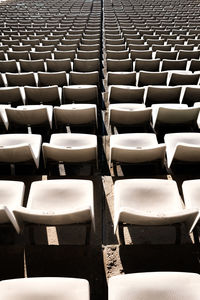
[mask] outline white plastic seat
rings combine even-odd
[[[172,72],[169,80],[169,84],[167,84],[171,86],[182,85],[197,85],[198,83],[200,74],[193,74],[190,72]]]
[[[22,94],[20,88],[21,87],[4,87],[0,88],[0,104],[10,104],[12,106],[23,105],[24,103],[24,99],[23,101]]]
[[[62,105],[58,107],[54,107],[54,112],[55,122],[57,126],[64,124],[65,125],[78,125],[91,124],[95,124],[96,127],[97,125],[97,109],[95,104],[83,104],[79,103],[81,104],[70,104]]]
[[[16,60],[10,60],[6,61],[2,60],[0,62],[0,72],[3,73],[9,72],[12,73],[17,73],[18,71]]]
[[[28,199],[27,206],[13,210],[13,214],[15,215],[16,219],[20,225],[20,231],[23,231],[23,224],[26,223],[42,224],[47,225],[62,225],[78,223],[87,223],[92,221],[93,227],[94,229],[94,204],[93,185],[92,181],[88,180],[64,179],[57,180],[36,181],[32,183]]]
[[[8,86],[23,86],[27,85],[32,86],[36,86],[36,84],[35,77],[33,72],[28,72],[30,73],[5,73]]]
[[[99,73],[98,71],[90,72],[79,72],[71,71],[69,75],[69,79],[70,85],[99,85]]]
[[[189,232],[192,231],[198,217],[198,211],[194,209],[186,209],[180,196],[176,182],[172,180],[158,179],[123,179],[115,182],[114,189],[114,231],[116,231],[118,223],[125,223],[135,225],[145,225],[149,226],[156,225],[160,226],[163,225],[170,225],[184,222]]]
[[[194,273],[178,272],[151,272],[147,273],[138,273],[122,275],[115,276],[109,279],[108,288],[109,295],[108,298],[110,300],[119,300],[128,299],[141,300],[139,299],[147,300],[162,299],[167,300],[171,300],[173,296],[173,300],[179,300],[183,299],[198,300],[199,298],[199,294],[200,278],[199,274]]]
[[[178,125],[193,127],[197,127],[197,121],[200,109],[200,107],[193,107],[187,108],[189,107],[185,104],[156,104],[152,105],[152,107],[153,111],[152,116],[153,125],[154,129],[155,127],[171,125],[175,126]]]
[[[10,108],[11,106],[12,105],[7,105],[1,104],[0,107],[0,127],[4,127],[2,128],[8,130],[9,124],[6,112],[6,108]]]
[[[196,179],[192,180],[187,180],[183,182],[182,187],[182,188],[184,199],[185,204],[187,208],[194,209],[198,209],[199,213],[200,211],[200,203],[199,199],[200,187],[200,179]]]
[[[110,160],[109,165],[113,160],[113,162],[126,163],[147,163],[156,161],[160,161],[163,166],[164,161],[165,149],[165,144],[158,144],[157,139],[155,134],[147,133],[133,133],[129,134],[125,133],[126,134],[119,134],[110,136]]]
[[[109,103],[140,103],[140,104],[144,103],[144,95],[145,89],[141,87],[138,88],[138,87],[122,85],[111,85],[110,87],[109,85],[108,96]]]
[[[0,162],[3,163],[13,164],[17,163],[32,162],[37,167],[35,168],[39,168],[40,153],[41,145],[41,140],[42,140],[40,135],[30,134],[4,134],[0,135]]]
[[[67,104],[72,103],[89,103],[98,104],[98,90],[97,86],[93,85],[73,85],[71,86],[67,86],[63,87],[63,103]]]
[[[9,124],[9,126],[13,127],[17,126],[21,126],[25,125],[28,126],[41,125],[45,125],[49,127],[50,128],[52,128],[53,111],[53,107],[49,105],[29,105],[25,106],[19,106],[16,108],[6,108],[6,112]]]
[[[19,61],[21,72],[32,72],[45,71],[44,59],[43,61],[43,59],[33,60],[24,60],[20,59]],[[11,71],[6,71],[9,72]]]
[[[138,86],[156,85],[165,85],[167,84],[167,80],[168,72],[154,72],[140,71],[139,74],[138,82]]]
[[[166,144],[167,164],[169,169],[174,161],[185,162],[195,163],[196,162],[200,162],[200,133],[191,132],[188,132],[184,133],[178,133],[166,134],[164,138]]]
[[[108,72],[107,75],[107,84],[110,85],[131,85],[135,86],[136,84],[136,72]]]
[[[154,104],[173,103],[178,103],[180,102],[181,88],[180,86],[173,87],[167,86],[148,86],[146,96],[146,100],[145,102],[146,106],[150,106]]]
[[[9,223],[10,223],[11,218],[9,217],[8,216],[7,211],[22,206],[24,197],[25,187],[23,182],[17,181],[4,180],[0,180],[0,224]],[[12,222],[16,226],[14,227],[18,228],[18,225],[14,217],[12,217]]]
[[[69,299],[74,300],[79,300],[81,294],[81,299],[86,300],[90,300],[89,291],[89,284],[87,280],[83,279],[71,278],[42,277],[40,278],[24,278],[16,279],[4,280],[0,282],[0,292],[4,300],[26,300],[27,298],[32,299],[42,300],[46,298],[53,297],[54,300],[65,300]]]
[[[58,72],[38,72],[38,76],[39,86],[49,86],[56,85],[60,87],[62,87],[66,85],[68,85],[67,75],[65,71],[62,71]]]
[[[119,103],[117,104],[110,104],[109,107],[109,117],[108,117],[110,125],[127,126],[145,126],[150,125],[151,116],[152,110],[151,108],[146,108],[144,104],[124,103]]]
[[[26,103],[29,104],[37,104],[56,105],[60,105],[61,103],[60,95],[58,86],[56,85],[51,85],[53,86],[38,87],[34,87],[26,86],[24,87]]]
[[[74,133],[70,134],[64,133],[56,134],[51,135],[50,143],[43,143],[43,151],[44,159],[46,163],[53,162],[61,162],[70,164],[70,163],[93,162],[93,161],[97,164],[98,159],[97,158],[97,139],[96,135],[84,134],[78,134]]]

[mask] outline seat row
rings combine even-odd
[[[200,162],[200,133],[192,132],[182,132],[178,133],[170,133],[164,135],[165,144],[159,144],[155,133],[129,133],[113,135],[110,138],[110,145],[109,164],[111,167],[111,162],[122,164],[141,164],[158,163],[163,169],[165,161],[165,153],[167,160],[167,167],[170,168],[177,162],[183,164],[185,163],[196,164]],[[52,164],[57,164],[61,162],[68,164],[93,163],[98,170],[98,155],[97,136],[89,134],[65,133],[52,134],[49,143],[43,143],[42,147],[45,166],[47,167]],[[28,163],[33,165],[38,169],[40,166],[40,157],[42,138],[40,135],[32,134],[21,134],[2,134],[0,137],[0,162],[6,164],[19,164]]]
[[[98,169],[97,142],[97,136],[89,134],[77,134],[75,133],[71,134],[63,133],[58,134],[52,134],[49,143],[43,143],[42,148],[44,160],[45,167],[47,167],[51,164],[58,164],[61,162],[70,164],[91,163]],[[0,137],[0,160],[1,164],[29,164],[33,165],[37,170],[40,166],[40,157],[42,140],[42,136],[37,134],[25,134],[2,134]]]
[[[31,72],[23,73],[10,73],[0,74],[0,87],[23,86],[47,86],[56,85],[59,87],[70,85],[85,85],[83,84],[91,85],[95,85],[100,86],[99,75],[99,71],[89,72],[80,72],[70,71],[70,73],[66,73],[66,71],[54,72],[42,72],[40,71],[36,73]]]
[[[10,104],[15,107],[19,105],[30,104],[42,104],[57,105],[73,103],[88,103],[98,104],[100,100],[98,94],[98,87],[95,85],[76,85],[64,86],[61,88],[56,85],[40,87],[29,86],[21,87],[0,87],[0,104]],[[145,104],[146,106],[150,106],[154,104],[172,103],[179,104],[186,104],[192,107],[195,102],[199,102],[200,87],[195,85],[187,86],[156,86],[140,87],[121,85],[113,85],[109,86],[108,103],[134,103]]]
[[[164,48],[164,52],[163,50],[156,50],[154,53],[152,50],[138,49],[132,49],[135,47],[133,43],[130,46],[130,51],[128,50],[118,51],[106,50],[106,55],[108,59],[126,59],[131,58],[134,62],[137,58],[146,59],[156,59],[158,58],[162,60],[165,59],[175,60],[188,59],[188,60],[195,59],[199,59],[200,55],[200,50],[187,50],[189,49],[184,50],[180,50],[168,51]],[[8,57],[10,54],[10,52],[8,52]]]
[[[152,300],[156,297],[161,297],[167,300],[170,300],[171,292],[177,300],[185,296],[192,300],[198,300],[199,294],[200,279],[199,274],[195,273],[177,272],[151,272],[147,273],[137,273],[115,276],[110,278],[108,284],[108,300],[121,300],[125,297],[134,297],[135,300],[148,295],[148,299]],[[61,299],[66,300],[70,298],[72,300],[90,300],[90,290],[89,282],[84,279],[70,278],[62,277],[64,278],[53,277],[49,278],[45,277],[37,277],[35,278],[25,278],[4,280],[0,282],[0,292],[4,300],[13,300],[17,298],[24,300],[31,297],[41,300],[48,296],[49,294],[56,299]]]
[[[14,107],[19,105],[30,104],[42,104],[51,105],[55,106],[55,105],[59,106],[63,103],[90,103],[99,104],[98,87],[95,85],[75,85],[65,86],[61,88],[56,85],[51,86],[37,87],[32,86],[18,87],[0,87],[0,104],[9,104]]]
[[[56,50],[46,49],[42,47],[41,51],[7,51],[7,55],[8,61],[11,60],[16,59],[14,60],[19,61],[19,59],[29,60],[42,59],[48,59],[46,58],[53,59],[64,59],[69,58],[73,62],[75,58],[82,59],[96,59],[100,57],[99,50],[94,50],[89,52],[89,53],[86,51],[78,50],[76,55],[75,50]],[[6,60],[6,56],[4,52],[2,50],[0,53],[0,59],[2,60]],[[55,46],[51,46],[52,49]]]
[[[155,104],[150,107],[146,108],[144,104],[124,103],[110,104],[108,110],[109,108],[108,117],[108,124],[110,124],[113,130],[114,126],[118,128],[125,128],[125,130],[132,128],[142,127],[144,131],[148,131],[153,128],[158,135],[160,131],[169,132],[174,126],[176,133],[182,128],[192,131],[197,131],[200,126],[200,117],[199,113],[200,105],[197,101],[193,107],[189,107],[185,104]]]
[[[32,182],[30,189],[26,206],[23,206],[25,189],[24,183],[19,181],[12,181],[0,180],[0,191],[4,196],[1,200],[0,220],[1,224],[10,223],[13,225],[18,234],[22,233],[26,224],[39,224],[48,226],[67,225],[72,224],[91,223],[94,231],[95,229],[94,198],[94,184],[91,180],[70,179],[46,180]],[[200,190],[199,185],[200,179],[184,181],[182,186],[182,190],[185,204],[181,198],[179,192],[176,182],[172,180],[151,179],[129,179],[117,180],[114,185],[114,233],[119,225],[133,225],[152,226],[171,225],[184,223],[188,233],[193,230],[200,218],[200,205],[198,195]]]
[[[79,52],[79,56],[82,54],[80,51],[93,51],[100,50],[100,44],[87,44],[77,43],[77,41],[75,40],[71,40],[70,44],[59,44],[55,46],[53,45],[47,45],[43,46],[39,45],[35,45],[33,48],[31,44],[23,45],[12,45],[10,46],[1,44],[0,46],[0,50],[5,52],[3,53],[6,54],[6,52],[11,50],[14,51],[37,51],[35,52],[42,51],[49,51],[53,52],[54,50],[65,51],[70,51],[74,50],[75,52]],[[3,56],[2,61],[4,57]],[[80,58],[82,58],[81,57],[77,57]]]
[[[6,61],[0,59],[0,72],[3,73],[9,72],[13,73],[22,72],[36,72],[40,71],[55,72],[64,71],[68,73],[72,70],[79,72],[87,72],[100,71],[100,62],[99,58],[97,59],[74,59],[73,64],[70,58],[51,59],[46,57],[46,52],[33,52],[37,55],[37,59],[32,60],[20,59],[19,57],[19,66],[15,59]],[[72,51],[61,51],[66,53]],[[20,52],[15,52],[19,55],[20,55]]]
[[[200,72],[196,70],[193,74],[191,71],[175,71],[170,71],[153,72],[147,71],[139,71],[138,73],[134,71],[132,72],[110,72],[110,70],[107,74],[107,85],[122,85],[139,86],[137,87],[152,85],[166,85],[170,86],[181,85],[198,85],[199,81],[199,76]]]
[[[148,59],[136,58],[134,62],[130,58],[128,59],[108,59],[106,60],[107,66],[107,71],[116,72],[130,72],[134,70],[134,71],[138,72],[142,70],[145,71],[159,72],[160,71],[181,70],[186,71],[187,69],[190,71],[199,71],[199,60],[197,59],[193,59],[189,63],[188,59],[174,60],[169,59],[165,59],[161,60],[160,58],[154,59]]]
[[[2,126],[2,130],[7,130],[10,132],[18,132],[23,129],[27,129],[35,126],[42,128],[43,127],[53,130],[57,129],[62,130],[64,126],[91,126],[96,131],[98,127],[97,108],[95,104],[80,104],[66,104],[52,107],[51,105],[24,105],[14,108],[9,105],[0,105],[0,125]],[[194,107],[189,107],[185,104],[155,104],[147,108],[144,104],[132,103],[124,103],[110,104],[108,110],[108,124],[117,127],[134,128],[141,127],[145,130],[149,131],[152,125],[154,130],[159,132],[159,128],[163,128],[167,132],[173,125],[177,130],[181,127],[196,131],[200,126],[200,117],[199,115],[200,103],[196,101]]]
[[[28,133],[28,128],[32,128],[37,127],[38,130],[44,128],[51,131],[56,129],[63,130],[63,127],[70,126],[89,126],[95,129],[95,133],[98,127],[97,108],[95,104],[65,104],[67,105],[55,106],[54,105],[54,109],[51,105],[36,105],[20,106],[13,108],[9,105],[0,105],[0,124],[3,130],[7,130],[11,132],[18,132],[25,129]],[[63,131],[66,132],[66,127]]]
[[[145,104],[146,106],[150,106],[154,104],[173,103],[177,103],[186,104],[189,106],[193,106],[195,102],[199,102],[200,89],[198,85],[184,86],[163,86],[151,85],[143,87],[138,87],[127,85],[110,85],[108,91],[108,102],[112,104],[113,103],[136,103]]]

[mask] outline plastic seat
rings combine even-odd
[[[10,223],[10,219],[8,215],[7,211],[19,207],[23,205],[23,203],[25,188],[24,183],[19,181],[1,180],[0,183],[0,192],[1,198],[0,205],[1,203],[0,214],[0,224],[5,224]],[[14,217],[13,216],[12,222],[15,223],[15,226],[18,226],[16,221]]]
[[[99,71],[100,69],[100,63],[99,59],[76,59],[75,57],[73,67],[73,71],[82,72],[88,72]]]
[[[75,50],[62,51],[60,50],[56,50],[52,53],[54,53],[54,58],[57,59],[71,59],[69,60],[73,61],[75,57]]]
[[[121,39],[105,39],[105,43],[111,45],[115,45],[124,44],[124,38],[119,38]]]
[[[164,52],[168,51],[171,51],[172,45],[163,45],[155,44],[156,43],[152,44],[152,51],[166,51]]]
[[[183,96],[182,101],[183,104],[187,104],[189,106],[193,106],[195,102],[199,102],[200,96],[200,86],[186,86],[184,92]]]
[[[174,47],[174,50],[180,51],[181,50],[193,50],[194,49],[194,45],[190,44],[192,45],[180,45],[176,44]]]
[[[137,50],[135,51],[142,50],[149,50],[149,45],[147,45],[141,44],[143,45],[137,44],[129,44],[129,50]]]
[[[35,45],[39,45],[40,41],[39,39],[22,39],[21,41],[23,46],[24,45],[31,45],[34,49]]]
[[[0,74],[0,87],[5,87],[5,82],[1,73]]]
[[[56,127],[71,125],[76,125],[74,126],[81,125],[91,125],[97,127],[97,109],[95,104],[65,104],[67,105],[62,105],[58,107],[54,107],[54,115]]]
[[[109,89],[108,99],[110,104],[115,103],[144,103],[144,93],[145,89],[143,88],[138,88],[130,86],[122,85],[110,86]]]
[[[99,52],[100,48],[100,45],[98,44],[89,45],[83,44],[80,43],[79,45],[79,49],[83,51],[94,51],[98,50]]]
[[[150,124],[152,109],[150,108],[146,108],[144,104],[124,103],[120,103],[118,104],[110,104],[109,107],[109,115],[108,119],[111,126],[123,126],[127,127],[138,126],[146,127],[150,126]]]
[[[94,228],[93,185],[92,181],[86,180],[67,179],[61,180],[53,180],[37,181],[32,183],[28,199],[27,206],[25,207],[13,210],[13,212],[20,225],[20,231],[23,231],[23,223],[27,223],[49,225],[64,225],[82,223],[92,223],[93,227]],[[78,183],[79,189],[76,188]],[[56,197],[59,193],[59,198]]]
[[[25,92],[26,104],[37,104],[56,105],[60,105],[61,103],[58,86],[54,85],[55,86],[38,87],[34,87],[26,86],[24,88]]]
[[[2,134],[0,137],[0,162],[3,163],[9,164],[24,163],[29,163],[33,164],[37,168],[39,168],[40,152],[41,146],[41,142],[42,140],[40,135],[30,134]]]
[[[66,85],[68,85],[67,76],[66,72],[65,71],[61,71],[59,72],[38,72],[38,85],[41,86],[47,86],[56,85],[60,87],[62,87]]]
[[[39,300],[46,298],[50,293],[55,300],[62,299],[64,300],[69,298],[72,300],[79,300],[79,296],[77,293],[77,289],[81,294],[83,300],[90,300],[89,291],[89,284],[87,280],[83,279],[71,278],[42,277],[40,278],[29,278],[15,279],[5,280],[1,281],[0,286],[0,292],[2,296],[5,300],[10,300],[19,299],[24,300],[28,298],[37,298]]]
[[[8,72],[12,73],[16,73],[18,72],[17,63],[16,65],[16,60],[12,60],[6,61],[1,60],[0,63],[0,73],[4,73]]]
[[[197,85],[199,80],[200,74],[193,74],[189,72],[181,73],[183,72],[172,72],[170,77],[169,84],[170,86],[183,85]]]
[[[158,72],[160,67],[160,59],[136,59],[135,62],[135,71],[138,72],[142,70],[145,71]]]
[[[109,293],[108,300],[120,300],[131,297],[135,300],[143,299],[147,299],[152,300],[156,298],[161,298],[166,300],[170,300],[172,294],[175,300],[183,299],[185,297],[192,300],[198,300],[198,291],[200,283],[200,279],[199,274],[182,272],[149,272],[147,273],[138,273],[122,275],[115,276],[109,279],[108,289]]]
[[[47,72],[55,72],[66,71],[64,72],[69,73],[71,70],[71,60],[69,59],[46,59],[47,68]]]
[[[43,59],[45,61],[46,59],[50,59],[52,58],[52,54],[51,51],[46,51],[42,52],[38,51],[40,52],[33,51],[31,52],[30,50],[30,54],[31,60],[38,60]]]
[[[130,53],[132,60],[135,61],[137,59],[152,59],[152,51],[150,50],[131,50]]]
[[[87,103],[98,104],[98,90],[97,86],[91,85],[75,85],[73,86],[68,86],[63,87],[63,103],[67,104],[76,103]]]
[[[33,72],[28,72],[30,73],[5,73],[8,86],[23,86],[27,85],[32,86],[36,86],[36,82],[35,77]]]
[[[155,58],[158,58],[162,60],[165,59],[176,60],[178,52],[179,51],[165,51],[157,50],[156,53]]]
[[[9,124],[9,129],[13,129],[16,131],[17,128],[23,127],[42,126],[48,128],[52,128],[53,110],[52,106],[48,105],[28,105],[26,106],[19,106],[16,108],[6,108],[6,112]]]
[[[185,222],[188,232],[192,231],[197,219],[198,213],[197,209],[186,209],[180,197],[176,182],[172,180],[158,179],[125,179],[116,181],[114,187],[114,200],[115,204],[114,215],[114,230],[115,232],[119,223],[123,224],[124,223],[133,225],[152,226],[172,225]],[[162,293],[159,285],[159,297],[163,297],[166,299],[171,299],[165,297]],[[148,299],[150,295],[156,296],[156,291],[152,294],[148,294]],[[155,289],[157,285],[153,285],[153,289]],[[143,288],[145,283],[143,281]]]
[[[123,134],[112,135],[110,138],[110,158],[109,165],[112,162],[117,162],[121,164],[126,163],[132,164],[145,163],[151,163],[156,161],[160,161],[160,162],[163,167],[164,162],[165,148],[165,144],[158,144],[157,139],[155,134],[147,133],[127,133]]]
[[[199,163],[200,161],[200,133],[190,132],[186,132],[184,133],[176,133],[166,134],[164,138],[166,144],[167,162],[168,168],[170,168],[174,162],[178,162],[185,163],[183,162],[195,163]]]
[[[50,39],[52,40],[49,39],[45,40],[47,39],[42,39],[41,42],[43,46],[50,46],[48,45],[52,46],[52,44],[55,48],[60,42],[60,40],[58,39]],[[53,38],[55,37],[53,36],[52,36]]]
[[[140,71],[139,74],[138,82],[138,86],[156,85],[166,85],[167,83],[168,72],[156,72]]]
[[[36,45],[35,47],[35,51],[38,52],[44,52],[48,51],[53,52],[55,47],[54,45],[48,45],[44,46]]]
[[[69,79],[70,85],[99,85],[99,73],[98,71],[90,72],[79,72],[71,71],[69,75]]]
[[[180,50],[178,55],[178,59],[185,59],[189,60],[194,59],[199,59],[200,55],[200,50]]]
[[[189,71],[195,72],[196,71],[200,71],[200,60],[198,59],[191,59],[190,66],[189,67]]]
[[[132,59],[107,59],[107,71],[116,72],[129,72],[133,71],[133,66]]]
[[[43,143],[43,150],[44,160],[47,166],[52,162],[61,162],[70,164],[77,163],[90,162],[94,162],[98,168],[97,147],[97,139],[96,135],[70,133],[72,134],[63,133],[55,134],[51,135],[50,143]]]
[[[153,39],[147,39],[147,41],[146,41],[149,47],[152,47],[154,45],[164,45],[165,40],[163,39],[155,39],[157,40]]]
[[[29,52],[27,51],[7,51],[8,59],[10,60],[14,60],[19,61],[19,59],[29,60]]]
[[[43,59],[37,60],[22,60],[20,59],[19,61],[21,72],[34,72],[43,71],[45,70],[44,61]],[[10,71],[5,71],[8,72]]]
[[[58,45],[56,46],[57,50],[62,51],[70,51],[75,50],[76,52],[77,48],[77,45],[75,44],[73,45]]]
[[[136,84],[136,72],[108,72],[107,75],[107,85],[131,85],[135,86]]]
[[[9,125],[7,116],[6,112],[6,108],[10,108],[12,106],[9,104],[0,104],[0,125],[1,133],[7,132]]]
[[[0,60],[6,60],[5,54],[4,51],[0,50]]]
[[[24,103],[21,92],[19,87],[3,87],[1,88],[0,89],[0,104],[9,104],[14,107],[16,107],[18,105],[23,105]]]
[[[185,39],[169,39],[171,38],[167,39],[167,44],[173,45],[171,46],[173,47],[178,44],[183,45],[184,45],[185,41]]]
[[[172,103],[179,103],[180,101],[181,89],[180,85],[179,87],[175,87],[157,86],[148,86],[147,91],[145,104],[147,105],[145,106],[150,106],[153,104]]]
[[[13,45],[19,45],[20,43],[20,41],[18,40],[13,40],[7,39],[9,40],[3,39],[1,41],[3,45],[8,45],[9,47],[9,48]]]
[[[187,208],[192,209],[198,209],[200,212],[199,197],[199,193],[200,181],[199,179],[195,179],[193,180],[187,180],[183,182],[182,187],[182,188],[184,199],[185,204]]]
[[[91,50],[86,51],[82,50],[77,50],[77,59],[98,59],[100,54],[99,55],[99,50],[95,50],[89,51]]]
[[[171,126],[188,127],[191,131],[193,128],[193,130],[197,129],[197,119],[199,114],[200,108],[198,107],[192,107],[188,108],[187,105],[183,104],[154,104],[156,105],[152,105],[153,112],[152,116],[153,126],[155,128],[163,127],[167,132],[167,128]]]
[[[163,59],[161,71],[176,70],[186,70],[187,64],[187,59],[177,60],[173,60]]]

